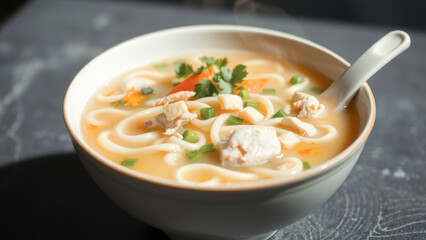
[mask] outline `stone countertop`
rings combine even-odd
[[[74,151],[62,119],[62,100],[68,84],[80,69],[93,57],[116,44],[133,37],[153,31],[178,26],[198,24],[240,24],[266,27],[292,33],[322,44],[352,62],[375,41],[394,28],[364,26],[314,20],[254,15],[247,17],[229,12],[165,5],[126,3],[39,0],[31,2],[0,29],[0,239],[168,239],[162,232],[136,220],[115,206],[94,184],[83,168]],[[387,65],[369,81],[377,102],[377,119],[364,151],[351,174],[336,194],[315,212],[297,222],[278,231],[271,239],[422,239],[426,239],[426,114],[426,62],[424,58],[426,51],[426,32],[404,29],[412,36],[412,47]]]

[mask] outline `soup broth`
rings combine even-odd
[[[180,56],[136,68],[122,75],[114,77],[98,90],[88,103],[82,119],[82,132],[88,145],[111,161],[142,173],[173,180],[190,185],[215,185],[257,181],[270,178],[288,177],[320,164],[335,156],[349,146],[359,133],[358,113],[353,105],[340,112],[332,112],[333,107],[319,96],[321,91],[329,86],[331,79],[316,71],[296,63],[252,52],[220,52]]]

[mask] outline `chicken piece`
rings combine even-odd
[[[301,141],[299,139],[294,133],[290,132],[288,132],[283,134],[279,136],[278,137],[278,138],[285,149],[289,149]]]
[[[243,102],[241,97],[237,95],[229,94],[219,94],[218,96],[217,94],[217,99],[222,109],[227,110],[242,110],[243,108]]]
[[[150,107],[159,106],[180,101],[184,101],[194,96],[195,96],[195,92],[191,91],[180,91],[158,99],[154,99],[146,101],[145,104],[145,105]]]
[[[180,127],[194,119],[197,115],[189,112],[186,105],[183,101],[181,101],[176,103],[170,104],[163,106],[163,112],[152,119],[146,122],[145,123],[145,128],[156,128],[156,127],[165,129],[164,135],[174,135]]]
[[[300,92],[296,92],[293,96],[293,106],[294,110],[299,111],[299,113],[297,117],[307,117],[316,118],[320,117],[323,112],[324,114],[325,108],[325,106],[318,101],[314,96],[304,93]]]
[[[132,78],[127,81],[121,83],[121,89],[123,92],[127,92],[131,90],[132,88],[139,91],[140,90],[143,88],[146,88],[154,86],[157,83],[154,80],[146,78]]]
[[[240,166],[257,165],[262,164],[277,157],[281,152],[281,146],[276,134],[276,131],[274,127],[264,126],[255,126],[251,127],[247,127],[239,129],[235,131],[221,141],[220,146],[220,158],[222,166],[231,166],[236,167]]]
[[[262,121],[264,117],[265,116],[252,107],[247,107],[238,113],[238,116],[243,119],[246,120],[252,124],[256,124]]]
[[[311,124],[304,122],[299,119],[295,117],[284,117],[281,122],[281,125],[292,129],[296,131],[302,135],[312,136],[316,134],[317,132],[316,128]]]
[[[184,114],[188,114],[190,113],[184,101],[178,101],[180,102],[170,103],[172,104],[167,104],[162,107],[165,114],[167,118],[167,120],[171,121],[175,119]]]

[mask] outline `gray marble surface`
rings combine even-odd
[[[375,27],[284,17],[273,17],[254,15],[246,16],[231,13],[173,6],[130,3],[123,4],[99,2],[38,0],[31,2],[0,28],[0,239],[114,239],[118,238],[137,239],[168,239],[162,232],[137,221],[120,210],[105,197],[86,174],[74,152],[62,119],[62,99],[68,85],[76,73],[92,58],[101,52],[124,40],[159,29],[196,24],[241,24],[265,27],[290,32],[322,44],[352,62],[377,39],[395,27]],[[377,108],[377,120],[364,151],[353,171],[343,185],[329,201],[307,217],[279,231],[270,239],[426,239],[426,104],[426,32],[403,29],[412,36],[412,47],[384,68],[369,81],[376,98]]]

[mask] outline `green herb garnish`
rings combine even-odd
[[[259,104],[258,103],[246,101],[245,103],[244,101],[244,108],[247,107],[252,107],[256,109],[260,108],[259,107]]]
[[[243,121],[243,119],[236,117],[232,115],[231,114],[227,120],[227,124],[230,125],[241,125]]]
[[[310,90],[310,91],[315,93],[320,94],[324,91],[323,90],[317,87],[312,87]]]
[[[218,94],[230,94],[234,93],[236,88],[237,88],[237,84],[241,83],[244,77],[247,75],[246,66],[241,64],[234,67],[232,70],[226,67],[228,63],[228,58],[219,59],[215,59],[212,57],[204,57],[199,58],[203,64],[202,66],[194,71],[191,65],[184,62],[179,62],[175,63],[175,74],[177,78],[186,78],[192,74],[199,74],[204,71],[207,72],[209,68],[215,65],[219,70],[218,72],[214,72],[210,79],[206,78],[203,79],[196,84],[194,90],[198,98],[201,98],[211,96],[215,96]],[[241,95],[244,100],[249,98],[248,92],[244,90],[240,90]]]
[[[284,111],[283,109],[279,109],[272,117],[273,118],[279,118],[288,116]]]
[[[307,162],[303,162],[303,166],[304,170],[310,169],[311,167],[309,163]]]
[[[187,158],[191,161],[194,161],[202,157],[203,155],[203,153],[197,150],[195,151],[189,152],[185,154]]]
[[[149,87],[145,88],[142,88],[141,90],[144,96],[145,95],[152,94],[154,90],[153,88]]]
[[[248,91],[244,88],[243,87],[240,87],[236,89],[240,91],[239,92],[238,95],[244,100],[250,99],[250,95]]]
[[[175,74],[177,78],[185,78],[194,73],[192,66],[188,64],[185,62],[177,62],[175,65]]]
[[[205,120],[208,119],[212,118],[216,116],[215,109],[211,107],[207,107],[209,108],[204,108],[200,109],[200,112],[201,118]]]
[[[270,88],[263,88],[262,91],[263,93],[268,94],[275,94],[276,93],[276,89]]]
[[[136,163],[138,159],[136,158],[125,158],[120,164],[123,166],[127,167],[131,167]]]
[[[200,148],[199,151],[204,154],[206,153],[215,151],[215,148],[213,144],[207,144],[209,145],[205,145]]]
[[[196,143],[198,139],[198,136],[196,132],[190,130],[186,130],[186,132],[185,130],[183,134],[182,137],[183,135],[183,140],[191,143]]]
[[[217,95],[218,94],[217,90],[215,86],[209,79],[205,78],[197,83],[195,87],[196,96],[199,98],[200,98]]]
[[[295,76],[292,76],[290,80],[290,84],[294,85],[299,84],[303,82],[303,77],[302,77],[298,75],[293,75]]]

